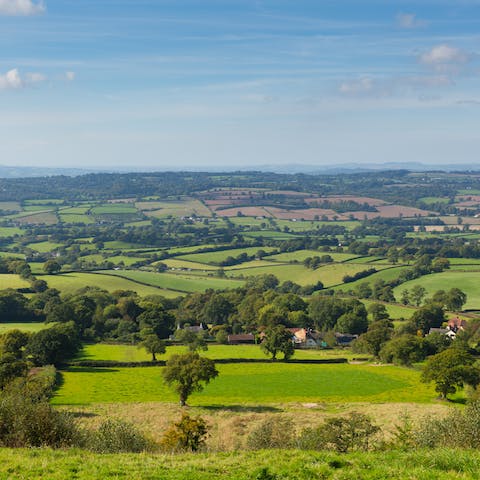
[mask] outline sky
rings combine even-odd
[[[291,164],[329,166],[350,163],[416,162],[453,165],[478,162],[480,149],[480,0],[52,0],[0,0],[0,165],[116,169],[229,169]]]

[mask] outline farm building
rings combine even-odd
[[[228,342],[230,345],[249,344],[254,344],[255,342],[255,336],[252,334],[231,334],[226,338],[228,338]]]
[[[321,341],[317,332],[313,331],[312,329],[300,328],[291,328],[287,329],[293,334],[293,341],[295,348],[319,348]]]

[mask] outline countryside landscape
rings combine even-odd
[[[408,455],[425,455],[420,462],[431,462],[431,448],[477,447],[475,438],[445,436],[442,429],[461,429],[461,421],[474,422],[480,371],[476,365],[480,320],[479,272],[480,175],[469,173],[397,171],[331,175],[275,174],[245,172],[222,175],[207,173],[98,174],[70,177],[1,179],[1,298],[2,379],[4,406],[10,401],[28,412],[18,433],[2,437],[5,446],[62,446],[60,453],[47,450],[34,453],[52,466],[47,478],[63,478],[65,463],[79,454],[64,449],[70,445],[101,453],[147,451],[149,455],[175,454],[159,463],[172,471],[171,478],[214,478],[225,470],[239,478],[282,478],[297,474],[283,463],[261,463],[264,449],[280,449],[282,456],[317,450],[331,453],[304,460],[304,479],[323,473],[334,478],[343,468],[363,479],[360,463],[374,462],[380,476],[398,472]],[[2,450],[4,474],[35,475],[29,451]],[[28,417],[40,405],[51,413],[50,422],[68,422],[63,437],[44,424],[45,433],[33,432]],[[77,478],[86,478],[95,463],[96,478],[116,478],[117,466],[110,473],[107,458],[87,457],[89,463],[78,467]],[[181,360],[187,365],[169,380],[165,372]],[[324,438],[333,424],[339,427],[338,438]],[[382,455],[391,455],[387,470],[376,461]],[[126,470],[134,468],[135,458],[121,457]],[[181,382],[200,367],[189,388]],[[442,468],[428,469],[433,478],[442,478]],[[157,467],[153,464],[137,475],[153,475]],[[28,408],[17,396],[33,395]],[[246,467],[236,472],[236,462],[246,462]],[[428,474],[419,466],[416,477]],[[112,437],[103,445],[101,434]],[[244,451],[254,454],[247,463]],[[5,411],[1,421],[9,428]],[[477,460],[472,452],[466,464]],[[202,461],[211,466],[197,470]]]
[[[134,0],[0,0],[0,480],[474,480],[480,477],[480,139],[480,0]]]

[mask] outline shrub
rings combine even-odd
[[[120,420],[108,419],[99,426],[98,430],[87,434],[86,439],[86,447],[94,452],[101,453],[141,452],[152,449],[153,443],[146,438],[134,425]]]
[[[4,391],[0,400],[0,445],[4,447],[42,447],[47,446],[57,448],[77,445],[80,440],[80,433],[72,416],[68,414],[54,410],[50,405],[45,397],[39,399],[29,395],[27,391],[16,384],[14,389]]]
[[[370,449],[372,445],[372,441],[381,429],[372,423],[369,416],[353,412],[347,417],[341,417],[329,418],[321,425],[315,428],[308,428],[303,430],[297,440],[298,448],[310,450],[328,450],[333,449],[341,453],[358,450],[362,451],[366,451]]]
[[[267,418],[250,433],[247,439],[247,447],[254,450],[262,449],[285,448],[291,447],[294,443],[295,434],[293,422],[289,419],[285,418],[275,418]]]
[[[164,450],[173,452],[186,451],[190,451],[195,452],[203,448],[207,437],[208,429],[207,425],[204,419],[200,417],[193,418],[186,413],[184,413],[179,421],[172,424],[169,429],[165,432],[161,442],[161,446]]]

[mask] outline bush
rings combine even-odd
[[[41,400],[28,395],[27,391],[16,385],[14,389],[4,391],[0,400],[0,445],[4,447],[42,447],[47,446],[55,448],[59,448],[77,445],[80,441],[80,433],[72,416],[68,414],[54,410],[50,405],[45,397]]]
[[[333,449],[341,453],[345,453],[351,451],[368,451],[372,446],[372,441],[381,429],[372,423],[368,416],[353,412],[347,417],[341,417],[329,418],[321,425],[315,428],[308,428],[302,431],[297,440],[297,444],[300,449],[313,450],[329,450]]]
[[[250,433],[247,439],[247,447],[253,450],[263,449],[284,448],[290,448],[294,443],[295,434],[293,422],[289,419],[285,418],[275,418],[267,418]]]
[[[128,452],[137,453],[153,449],[153,442],[149,441],[135,426],[129,423],[119,420],[108,419],[102,423],[96,431],[88,433],[86,437],[86,447],[91,450],[98,453],[117,453]]]
[[[418,447],[427,448],[447,447],[449,448],[476,449],[480,448],[480,401],[474,401],[468,405],[463,411],[453,410],[447,418],[436,419],[431,417],[426,419],[413,433],[414,442]]]
[[[204,419],[200,417],[194,418],[185,413],[184,413],[179,421],[174,423],[170,427],[165,433],[161,442],[161,447],[165,450],[171,452],[190,451],[195,452],[203,448],[207,437],[208,429],[207,425]]]

